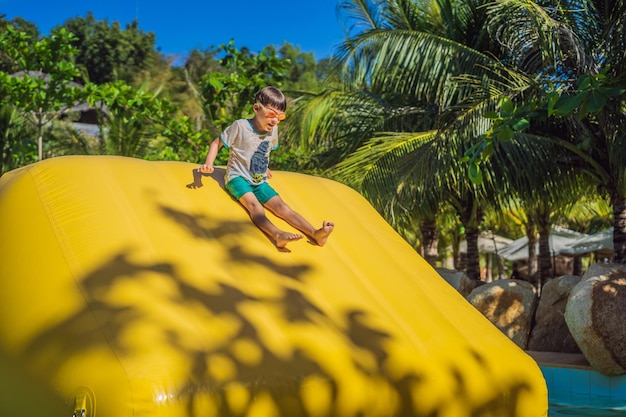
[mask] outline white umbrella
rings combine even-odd
[[[571,243],[560,252],[567,255],[579,255],[604,250],[609,251],[613,251],[614,248],[613,243],[613,227],[591,235],[584,236]]]
[[[549,237],[549,245],[552,256],[555,256],[560,254],[574,242],[589,236],[583,233],[578,232],[563,228],[558,226],[554,226],[551,231]],[[527,260],[529,255],[528,250],[528,237],[523,237],[513,241],[499,252],[499,255],[511,261]],[[539,245],[537,242],[535,249],[537,254],[539,250]]]
[[[512,242],[513,240],[496,235],[491,232],[481,232],[478,238],[478,247],[479,253],[496,253],[500,254],[500,251]],[[459,245],[459,249],[460,253],[467,253],[467,241],[463,240]]]

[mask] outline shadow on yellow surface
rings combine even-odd
[[[128,158],[75,156],[51,159],[7,173],[0,180],[0,277],[0,346],[17,363],[67,400],[65,406],[72,411],[85,408],[87,416],[111,417],[138,416],[251,416],[361,416],[519,416],[538,417],[547,415],[546,385],[537,364],[476,311],[389,227],[379,214],[356,192],[336,182],[295,173],[275,172],[272,184],[287,202],[316,226],[329,219],[337,225],[326,246],[320,248],[303,240],[289,244],[291,253],[281,252],[252,224],[244,209],[223,190],[223,170],[205,176],[194,172],[196,165],[177,162],[150,162]],[[281,228],[290,227],[273,218]]]

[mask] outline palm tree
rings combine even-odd
[[[576,198],[583,183],[589,184],[572,165],[567,163],[568,152],[545,137],[527,134],[519,134],[509,142],[501,143],[495,150],[489,167],[497,177],[501,177],[507,188],[500,196],[509,200],[500,202],[499,207],[515,208],[523,214],[521,222],[524,226],[529,243],[529,275],[536,279],[538,288],[549,279],[553,278],[552,258],[554,254],[549,245],[550,232],[557,219],[556,214],[560,212],[561,208],[572,202]],[[539,253],[535,253],[535,243],[539,241]],[[526,166],[522,165],[522,161],[527,161]]]
[[[553,0],[544,7],[542,3],[532,3],[521,0],[511,0],[492,4],[491,11],[501,18],[493,21],[493,29],[497,28],[502,39],[514,46],[511,50],[519,51],[516,61],[535,62],[537,67],[543,68],[540,81],[529,88],[519,90],[518,96],[523,102],[542,101],[546,95],[546,87],[550,85],[566,98],[556,103],[549,102],[557,108],[562,104],[569,110],[561,113],[568,115],[557,132],[543,130],[542,134],[571,152],[570,163],[599,183],[600,192],[608,194],[613,208],[615,262],[620,263],[626,262],[626,107],[624,103],[626,83],[626,2],[622,0]]]
[[[486,76],[510,85],[510,78],[501,63],[493,57],[500,53],[500,45],[488,37],[486,15],[478,8],[484,4],[470,1],[451,2],[444,0],[437,2],[396,0],[387,2],[345,1],[340,6],[360,26],[340,49],[337,57],[346,91],[333,91],[319,96],[302,107],[301,125],[307,128],[299,136],[326,138],[335,145],[350,136],[351,146],[341,148],[350,151],[357,150],[333,171],[341,178],[361,190],[372,200],[420,211],[425,225],[431,223],[438,208],[447,205],[454,207],[465,229],[468,246],[468,276],[479,278],[477,241],[485,200],[503,186],[497,185],[498,179],[487,173],[481,186],[471,183],[467,165],[460,161],[471,142],[487,129],[488,123],[482,115],[496,101],[489,95],[470,101],[477,87],[470,83],[452,83],[453,78],[469,73]],[[364,107],[350,106],[350,97],[365,97],[377,103],[368,114],[380,117],[358,118]],[[349,120],[360,120],[360,124],[348,125]],[[319,109],[334,109],[323,114]],[[317,113],[317,118],[306,116]]]

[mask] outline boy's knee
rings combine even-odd
[[[258,202],[250,202],[247,207],[249,212],[254,213],[264,213],[264,208],[262,204]]]
[[[280,201],[268,207],[272,210],[272,212],[281,217],[288,215],[292,212],[292,209],[287,204],[282,201]]]
[[[251,214],[264,213],[264,208],[262,204],[255,198],[246,198],[241,200],[241,202],[244,206]]]

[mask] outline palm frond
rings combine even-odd
[[[354,92],[328,89],[318,94],[310,94],[299,97],[293,104],[294,114],[299,115],[289,123],[287,133],[287,145],[311,153],[310,162],[318,169],[326,169],[341,161],[362,144],[376,132],[384,130],[385,124],[398,118],[402,114],[411,112],[410,108],[400,109],[390,106],[380,97],[364,91],[358,91]]]
[[[386,22],[385,28],[390,29],[403,30],[424,31],[430,33],[439,33],[442,25],[441,19],[437,19],[438,13],[434,12],[437,7],[437,3],[429,0],[392,0],[380,4],[384,7],[382,12]]]
[[[415,168],[420,166],[420,160],[428,158],[423,152],[436,137],[436,131],[414,133],[405,133],[393,132],[379,135],[370,139],[367,143],[356,151],[348,158],[334,167],[330,174],[335,178],[358,190],[382,212],[393,213],[398,213],[398,210],[433,218],[437,212],[437,208],[441,200],[438,188],[415,187],[416,183],[412,180],[410,167]]]
[[[436,132],[430,132],[410,133],[394,132],[383,134],[373,137],[346,159],[334,167],[330,172],[332,176],[357,189],[370,190],[370,194],[382,194],[388,192],[395,193],[397,188],[398,160],[408,153],[414,152],[425,144],[434,139]]]
[[[507,52],[506,57],[510,65],[519,67],[530,73],[550,71],[554,73],[561,69],[560,64],[567,60],[574,61],[579,68],[587,68],[591,62],[580,39],[567,23],[571,18],[567,8],[559,7],[546,7],[538,2],[530,0],[509,0],[496,2],[487,7],[487,11],[491,19],[488,27],[491,34],[501,42]]]
[[[343,64],[343,69],[347,76],[346,82],[354,88],[366,88],[373,91],[391,90],[398,94],[410,95],[424,101],[439,103],[444,106],[450,103],[440,103],[442,97],[446,97],[446,90],[450,77],[468,73],[481,74],[488,66],[498,65],[494,59],[462,44],[432,34],[403,30],[374,30],[347,41],[339,48],[338,57]]]
[[[352,33],[379,28],[381,23],[378,4],[374,1],[362,0],[344,0],[339,2],[337,8],[340,14],[342,14],[345,19],[353,25],[348,28],[348,32]]]

